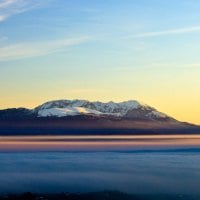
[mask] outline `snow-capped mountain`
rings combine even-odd
[[[199,133],[200,127],[194,125],[179,121],[159,111],[152,107],[134,100],[126,101],[118,103],[110,101],[106,103],[97,101],[93,102],[85,100],[58,100],[47,102],[33,109],[19,108],[15,108],[0,110],[0,135],[15,134],[28,134],[32,135],[37,134],[152,134],[185,133]]]
[[[111,116],[125,118],[144,119],[159,120],[165,120],[169,119],[173,120],[174,119],[170,117],[165,114],[158,111],[156,109],[149,106],[145,104],[143,104],[135,100],[131,100],[118,103],[113,102],[111,101],[106,103],[97,101],[96,102],[92,102],[85,100],[59,100],[55,101],[50,101],[43,104],[37,107],[33,110],[37,115],[39,117],[61,117],[81,115],[85,115],[106,116]]]

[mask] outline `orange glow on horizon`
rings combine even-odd
[[[99,135],[95,136],[10,136],[0,137],[0,150],[44,150],[99,150],[120,149],[126,149],[126,148],[130,149],[160,147],[173,147],[196,146],[200,146],[200,135],[147,135],[127,136],[129,135],[121,136],[102,136]]]

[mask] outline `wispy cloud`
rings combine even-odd
[[[27,11],[38,7],[45,3],[44,2],[40,0],[0,0],[0,22],[5,20],[10,17],[14,15],[22,13]]]
[[[21,43],[9,45],[1,47],[0,48],[0,61],[6,61],[20,59],[32,57],[42,56],[53,53],[58,51],[62,51],[66,49],[67,47],[81,44],[88,41],[91,38],[87,37],[82,37],[80,38],[75,38],[59,40],[50,41],[38,43]]]
[[[172,29],[161,31],[148,32],[136,34],[129,37],[136,38],[142,38],[149,37],[164,36],[169,35],[182,34],[192,32],[196,32],[200,31],[200,26],[192,26],[194,27],[180,28],[176,29]]]

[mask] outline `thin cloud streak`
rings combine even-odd
[[[31,10],[40,6],[43,4],[44,4],[44,2],[37,0],[3,0],[1,1],[0,2],[0,22],[4,21],[10,17],[14,15],[18,14]]]
[[[200,26],[193,26],[195,27],[181,28],[177,29],[173,29],[161,31],[149,32],[136,34],[129,37],[133,38],[143,38],[150,37],[163,36],[170,35],[181,34],[193,32],[197,32],[200,31]]]
[[[89,41],[90,38],[88,37],[84,37],[80,38],[75,38],[59,40],[45,42],[37,43],[21,43],[9,45],[1,47],[0,48],[0,61],[18,60],[19,59],[34,57],[43,56],[59,51],[63,51],[64,50],[68,47],[76,45],[79,45],[88,41]]]
[[[6,8],[10,5],[14,3],[16,0],[2,0],[4,1],[0,2],[0,9],[5,8]]]

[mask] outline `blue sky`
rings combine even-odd
[[[110,100],[121,101],[129,99],[138,99],[182,120],[200,123],[198,116],[200,112],[199,104],[200,98],[199,90],[200,82],[200,59],[199,55],[200,49],[200,2],[193,0],[169,0],[163,1],[155,0],[60,0],[0,0],[0,91],[2,95],[0,102],[0,108],[20,106],[33,107],[44,101],[52,99],[72,99],[76,98],[106,101]]]

